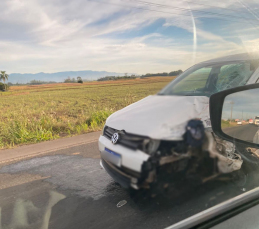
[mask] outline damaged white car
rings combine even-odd
[[[119,183],[126,188],[140,189],[144,188],[149,189],[156,187],[166,188],[171,184],[184,183],[195,180],[196,183],[205,182],[219,174],[232,172],[241,168],[242,164],[242,159],[235,151],[234,145],[217,138],[212,132],[209,111],[209,99],[212,94],[231,88],[256,83],[259,77],[259,56],[252,54],[240,54],[211,60],[197,64],[185,71],[157,94],[149,96],[111,115],[107,120],[102,134],[99,139],[99,149],[101,153],[101,164],[108,173]]]

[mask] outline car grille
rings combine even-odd
[[[103,135],[110,140],[113,134],[115,133],[119,133],[120,137],[117,143],[117,144],[122,145],[128,148],[135,150],[139,149],[142,150],[145,144],[145,140],[148,140],[148,138],[143,137],[130,134],[129,134],[124,131],[119,131],[110,127],[106,126],[104,129],[104,131]]]

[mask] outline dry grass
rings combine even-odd
[[[39,142],[58,138],[62,136],[67,136],[84,133],[101,129],[107,117],[114,112],[151,94],[155,94],[162,88],[171,81],[175,77],[154,77],[152,78],[129,80],[97,82],[92,82],[81,84],[52,84],[29,86],[12,86],[8,92],[0,93],[0,102],[1,106],[0,115],[0,148],[11,147],[15,145]]]

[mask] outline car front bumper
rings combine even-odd
[[[104,136],[100,136],[98,144],[99,145],[99,149],[102,158],[118,167],[124,167],[136,172],[140,173],[142,169],[142,164],[149,159],[149,155],[140,150],[134,150],[130,149],[118,144],[112,144],[110,140]],[[116,156],[120,158],[119,159],[115,157],[112,156]],[[113,153],[109,153],[110,150]]]
[[[150,156],[143,152],[139,150],[134,150],[130,149],[118,144],[114,145],[109,139],[103,136],[100,136],[98,144],[99,145],[99,149],[101,156],[101,160],[100,164],[113,179],[120,184],[125,188],[131,187],[135,189],[139,189],[139,181],[141,176],[143,163],[147,161]]]
[[[125,173],[119,169],[111,163],[103,159],[101,159],[100,163],[101,165],[106,171],[114,180],[114,181],[118,183],[123,187],[127,189],[131,187],[135,189],[139,189],[138,183],[138,179],[135,177],[133,177]]]

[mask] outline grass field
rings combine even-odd
[[[221,123],[221,127],[222,129],[232,127],[237,126],[237,122],[233,122],[227,121],[222,120]]]
[[[98,82],[92,82],[81,84],[55,84],[31,86],[12,86],[9,91],[0,93],[0,102],[1,106],[0,115],[0,148],[6,148],[21,144],[33,143],[60,138],[61,137],[84,133],[99,130],[102,128],[107,117],[114,112],[151,94],[155,94],[162,88],[171,81],[175,77],[154,77],[142,79]]]

